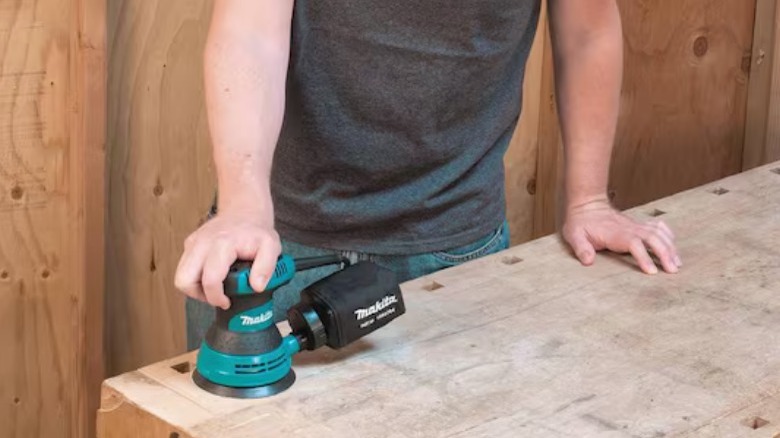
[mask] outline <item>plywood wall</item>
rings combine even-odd
[[[107,343],[109,372],[113,374],[159,360],[183,351],[185,343],[184,305],[182,295],[173,289],[173,278],[185,237],[194,230],[205,215],[213,194],[214,183],[202,89],[202,49],[207,31],[211,2],[204,0],[110,0],[108,15],[109,34],[108,179],[107,268]]]
[[[104,114],[105,94],[105,11],[102,2],[93,0],[21,0],[0,2],[0,346],[3,350],[0,362],[0,437],[86,437],[94,433],[94,416],[98,403],[102,370]]]
[[[751,61],[749,65],[750,77],[748,93],[745,140],[743,151],[742,169],[747,170],[765,163],[780,160],[780,41],[780,8],[777,4],[777,0],[757,0],[756,13]]]

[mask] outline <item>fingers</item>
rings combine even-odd
[[[220,307],[227,310],[230,306],[230,300],[225,296],[224,291],[223,283],[233,262],[237,259],[237,254],[234,246],[229,240],[218,240],[211,248],[204,262],[203,267],[202,283],[204,292],[208,303],[216,307]]]
[[[650,224],[654,229],[650,232],[655,234],[660,239],[661,239],[668,252],[672,264],[679,269],[682,265],[682,261],[679,255],[674,241],[675,237],[670,227],[664,221],[657,221]],[[677,270],[672,271],[665,269],[669,272],[677,272]]]
[[[269,236],[262,239],[254,259],[250,273],[250,284],[253,290],[258,291],[263,291],[267,284],[275,269],[278,258],[281,252],[281,248],[278,239]]]
[[[658,270],[648,252],[641,238],[636,238],[629,244],[629,251],[637,262],[642,271],[648,274],[657,274]]]
[[[674,260],[673,249],[660,234],[652,234],[645,238],[645,243],[659,259],[664,270],[669,273],[675,273],[679,271],[676,263]]]
[[[584,231],[580,229],[572,232],[569,236],[568,240],[576,256],[583,265],[588,266],[592,265],[595,259],[595,250]]]
[[[675,237],[674,233],[668,225],[662,221],[658,221],[657,225],[659,229],[667,238],[667,242],[673,252],[673,259],[678,268],[682,266],[682,261],[674,243]]]
[[[175,276],[174,283],[176,288],[191,298],[206,302],[206,297],[201,285],[202,269],[204,261],[208,252],[208,246],[202,244],[198,245],[193,243],[192,239],[188,239],[185,245],[185,250],[179,262]]]

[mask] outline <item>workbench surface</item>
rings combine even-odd
[[[684,264],[680,274],[648,276],[640,273],[629,256],[602,254],[589,269],[574,260],[554,235],[404,284],[407,314],[343,351],[322,350],[298,355],[293,362],[298,379],[291,389],[273,398],[247,401],[221,398],[202,391],[190,381],[194,352],[106,380],[97,426],[102,437],[363,437],[780,437],[780,161],[634,209],[628,213],[644,220],[657,216],[674,228]]]

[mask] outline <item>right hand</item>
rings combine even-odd
[[[262,214],[257,212],[219,213],[204,224],[184,241],[184,251],[179,263],[175,277],[175,287],[190,297],[224,309],[230,308],[230,301],[224,294],[223,283],[232,264],[237,260],[254,260],[250,273],[250,286],[257,291],[263,290],[272,274],[281,249],[280,239],[272,224],[262,219]]]

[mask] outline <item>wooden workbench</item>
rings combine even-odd
[[[552,236],[403,285],[408,314],[344,351],[323,350],[295,357],[296,383],[290,390],[273,398],[249,401],[221,398],[202,391],[191,383],[189,370],[195,357],[192,353],[106,380],[97,427],[102,437],[375,437],[678,437],[780,437],[780,162],[633,209],[630,214],[643,219],[659,215],[675,229],[685,265],[680,274],[649,276],[639,273],[628,256],[601,255],[593,267],[581,267]]]

